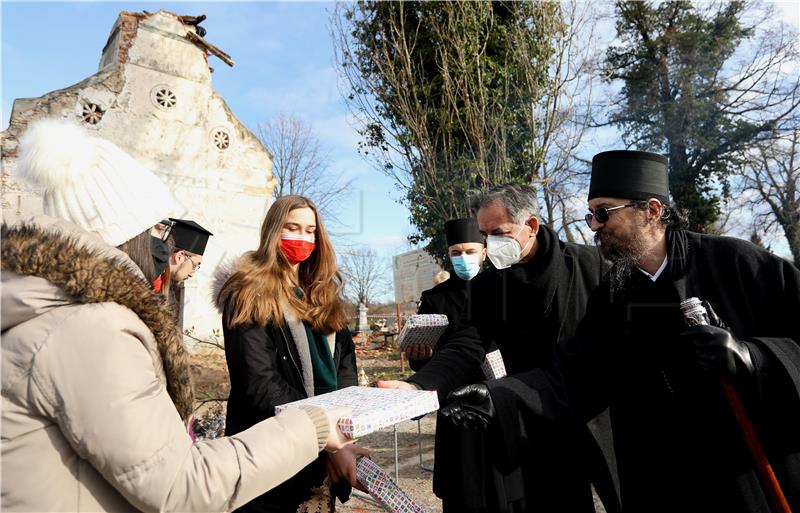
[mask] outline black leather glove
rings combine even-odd
[[[725,377],[732,378],[744,378],[752,376],[755,372],[754,366],[750,351],[745,343],[739,340],[729,331],[723,328],[707,325],[699,325],[690,327],[680,335],[681,339],[691,343],[695,353],[697,363],[701,369],[711,372],[715,372]]]
[[[711,304],[707,300],[703,299],[701,302],[706,310],[710,325],[728,330],[728,326],[724,322],[716,313]]]
[[[495,411],[488,388],[484,383],[477,383],[468,385],[452,391],[447,397],[448,404],[440,412],[443,417],[449,419],[455,426],[475,429],[486,430],[495,416]]]

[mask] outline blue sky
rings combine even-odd
[[[13,99],[23,97],[34,97],[75,84],[96,72],[103,46],[120,11],[156,11],[161,8],[179,14],[209,16],[201,25],[207,29],[206,39],[230,55],[236,63],[232,69],[213,56],[208,60],[215,71],[212,76],[214,87],[226,100],[237,117],[251,129],[283,112],[296,115],[310,124],[331,157],[330,170],[355,179],[355,191],[340,215],[343,226],[337,227],[339,240],[372,245],[385,257],[409,249],[405,239],[412,231],[408,210],[395,201],[400,197],[392,182],[374,169],[357,154],[358,135],[348,122],[348,112],[340,96],[328,24],[329,16],[335,5],[331,2],[169,3],[139,2],[9,2],[2,0],[0,7],[2,23],[2,129],[7,128]]]
[[[340,242],[367,244],[375,248],[387,261],[391,255],[410,249],[406,239],[412,232],[408,210],[396,202],[400,195],[393,182],[372,168],[357,153],[358,135],[348,121],[348,112],[340,96],[329,29],[330,12],[335,8],[334,2],[190,2],[168,3],[142,2],[12,2],[0,0],[2,59],[2,106],[0,129],[7,127],[13,99],[21,97],[36,97],[51,91],[69,86],[95,73],[102,49],[119,12],[165,9],[180,14],[209,16],[202,24],[208,32],[206,39],[232,56],[237,66],[230,68],[214,57],[210,57],[214,87],[226,100],[236,116],[251,128],[283,112],[296,115],[309,123],[331,156],[330,170],[355,179],[355,190],[340,216],[345,226],[337,228]],[[783,20],[800,27],[800,4],[795,1],[775,1]],[[593,142],[602,150],[613,141]]]

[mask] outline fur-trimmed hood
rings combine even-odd
[[[236,271],[239,260],[245,255],[239,255],[241,256],[228,258],[220,262],[213,272],[211,288],[211,301],[215,306],[221,315],[223,312],[224,306],[219,301],[219,295],[224,285]]]
[[[11,226],[2,225],[2,257],[0,264],[2,271],[2,331],[10,329],[57,308],[69,305],[112,302],[132,310],[152,333],[156,342],[156,348],[145,347],[151,355],[157,375],[163,375],[169,394],[182,417],[186,420],[192,412],[193,396],[190,378],[188,357],[169,307],[162,295],[153,291],[138,268],[126,254],[106,244],[99,238],[69,223],[42,216],[27,224]]]

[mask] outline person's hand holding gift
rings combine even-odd
[[[376,384],[378,388],[392,389],[409,390],[416,390],[420,389],[415,385],[405,381],[393,380],[378,380]]]
[[[351,439],[341,431],[338,425],[339,419],[352,415],[352,409],[347,407],[338,407],[325,410],[329,428],[329,434],[325,449],[328,453],[333,453],[355,442]]]
[[[325,461],[327,474],[333,484],[344,481],[348,482],[351,486],[362,491],[367,492],[363,485],[357,480],[356,473],[356,463],[358,458],[362,456],[369,456],[369,450],[354,444],[345,445],[342,449],[335,452],[328,452]]]
[[[433,355],[433,347],[429,345],[423,344],[412,344],[406,351],[409,358],[415,360],[425,360],[431,358]]]

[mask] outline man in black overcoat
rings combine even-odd
[[[529,426],[579,415],[586,420],[609,406],[621,491],[621,505],[624,512],[711,512],[742,513],[775,511],[723,391],[721,381],[733,385],[746,409],[789,506],[800,511],[800,271],[793,264],[743,240],[688,232],[680,228],[680,214],[669,206],[666,157],[644,152],[616,151],[600,153],[593,160],[587,220],[601,249],[613,264],[607,278],[592,294],[576,337],[558,347],[549,367],[455,392],[460,398],[442,413],[463,423],[492,421],[502,424],[504,418],[492,415],[486,404],[514,402]],[[710,308],[712,325],[687,327],[679,306],[682,299],[698,297]],[[544,432],[529,433],[531,437],[550,436]]]
[[[602,260],[596,248],[560,241],[553,230],[539,222],[536,195],[531,187],[507,184],[481,194],[473,202],[480,230],[486,237],[488,257],[494,266],[472,280],[472,315],[461,320],[423,368],[405,382],[379,382],[379,387],[415,387],[437,391],[444,405],[449,391],[474,382],[487,348],[494,342],[500,350],[509,374],[527,371],[548,361],[556,345],[572,334],[583,314],[585,303],[591,290],[599,283],[603,269]],[[545,445],[529,438],[515,408],[497,401],[494,406],[501,416],[508,419],[502,432],[464,438],[451,437],[445,447],[437,447],[433,489],[443,500],[444,512],[506,512],[549,511],[594,512],[590,483],[595,473],[603,475],[599,449],[584,423],[568,422],[543,426],[551,435]],[[604,479],[603,488],[608,492],[610,480]],[[593,455],[595,465],[590,464],[589,452]],[[476,454],[487,455],[482,463]],[[606,509],[615,511],[610,503]]]
[[[448,319],[448,326],[437,342],[435,348],[420,344],[410,347],[408,351],[410,367],[419,372],[433,355],[434,350],[443,350],[451,340],[456,327],[473,317],[473,280],[480,272],[486,256],[484,237],[481,233],[476,218],[461,218],[445,221],[445,234],[448,246],[448,257],[454,270],[449,279],[422,293],[418,314],[445,314]],[[502,478],[490,463],[489,449],[486,445],[484,435],[476,430],[461,428],[440,421],[436,426],[434,469],[434,489],[437,495],[443,499],[444,508],[448,511],[474,511],[476,504],[484,504],[488,488],[497,489],[493,481],[497,479],[502,485]],[[473,375],[467,382],[477,382],[486,379],[480,367],[475,367]],[[493,342],[490,351],[496,349]],[[498,495],[496,490],[491,495]]]

